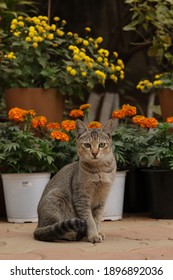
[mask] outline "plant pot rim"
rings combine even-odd
[[[141,171],[146,172],[164,172],[162,173],[167,172],[173,172],[173,170],[169,169],[151,169],[143,168],[145,169],[141,169]]]

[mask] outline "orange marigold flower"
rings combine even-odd
[[[75,121],[73,120],[65,120],[61,122],[61,126],[64,130],[68,131],[73,130],[75,130]]]
[[[173,117],[167,117],[166,122],[169,123],[173,123]]]
[[[137,111],[136,107],[132,106],[128,104],[126,104],[122,106],[122,110],[123,110],[126,116],[131,116],[136,115],[136,111]]]
[[[27,111],[23,109],[16,107],[14,108],[12,108],[8,113],[8,117],[10,120],[17,121],[24,121]]]
[[[121,119],[124,118],[126,114],[125,113],[122,109],[117,110],[113,111],[112,115],[112,119],[113,118]]]
[[[146,128],[154,128],[158,126],[158,122],[157,119],[153,118],[149,118],[145,117],[145,118],[141,120],[140,126]]]
[[[35,128],[40,127],[44,127],[46,125],[47,121],[46,117],[42,116],[39,116],[32,119],[32,127]]]
[[[70,115],[69,113],[70,117],[78,118],[76,117],[83,117],[84,116],[84,112],[80,109],[73,109],[72,111],[71,109]]]
[[[60,128],[60,124],[56,122],[50,122],[50,123],[46,125],[47,129],[51,129],[55,130]]]
[[[89,109],[91,106],[91,104],[83,104],[80,106],[80,110],[82,110]]]
[[[88,124],[88,128],[102,128],[102,124],[101,123],[96,121],[93,121]]]
[[[27,110],[26,113],[26,115],[29,115],[33,117],[37,114],[36,113],[34,110]]]
[[[60,131],[55,131],[51,132],[51,138],[58,140],[62,142],[68,142],[69,141],[69,137],[66,133],[62,132],[59,130]]]
[[[145,117],[141,115],[137,115],[132,118],[132,122],[135,124],[140,125],[142,120],[146,118]]]

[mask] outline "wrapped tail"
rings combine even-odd
[[[76,218],[71,219],[65,220],[61,222],[56,222],[55,224],[42,227],[37,227],[34,233],[34,236],[36,240],[45,241],[55,241],[60,239],[75,240],[79,240],[86,236],[86,223],[84,220]]]

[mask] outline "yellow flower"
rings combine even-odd
[[[34,48],[37,48],[38,47],[38,43],[36,42],[34,42],[33,45]]]
[[[106,60],[103,64],[105,68],[106,66],[106,69],[109,65],[109,64]]]
[[[18,16],[18,20],[20,21],[23,20],[23,16]]]
[[[66,20],[62,20],[62,24],[65,25],[67,23]]]
[[[17,29],[16,28],[16,24],[11,24],[10,28],[13,30]]]
[[[18,25],[21,27],[24,27],[24,22],[22,21],[18,21]]]
[[[75,54],[73,57],[74,60],[76,61],[80,61],[81,59],[79,55]]]
[[[72,32],[68,32],[67,35],[71,37],[73,36],[73,33]]]
[[[12,26],[14,24],[15,26],[18,22],[17,19],[13,19],[11,22]]]
[[[103,72],[99,70],[96,70],[95,73],[97,76],[103,79],[106,79],[106,74]]]
[[[51,28],[50,25],[46,24],[48,25],[45,25],[45,29],[48,31],[50,31]]]
[[[32,32],[29,32],[28,36],[29,34],[29,37],[32,37],[30,38],[34,37],[35,33],[34,35],[34,32],[30,31]]]
[[[43,33],[44,32],[44,28],[42,26],[38,26],[37,29],[40,33]]]
[[[39,41],[39,37],[38,36],[34,36],[33,38],[34,42],[38,42]],[[30,37],[29,36],[29,38],[30,38]]]
[[[91,32],[91,28],[89,27],[85,27],[85,31],[90,32]]]
[[[162,84],[163,82],[160,80],[155,80],[153,83],[154,86],[158,86]]]
[[[114,50],[113,54],[115,57],[116,59],[118,57],[118,53],[115,51]]]
[[[56,16],[55,18],[54,16],[54,21],[59,21],[60,19],[60,18]]]
[[[71,72],[72,68],[71,66],[67,66],[66,69],[67,72]]]
[[[83,44],[84,46],[88,46],[89,44],[88,40],[83,40]]]
[[[121,71],[121,67],[120,66],[116,66],[115,68],[117,71]]]
[[[52,33],[48,34],[47,39],[49,40],[53,40],[54,39],[54,35],[55,34]]]
[[[62,30],[58,29],[57,28],[56,32],[58,36],[62,37],[64,34],[64,32]]]
[[[25,40],[27,42],[31,42],[31,38],[30,37],[26,37]]]
[[[110,79],[114,81],[115,82],[117,82],[118,79],[117,76],[116,76],[113,74],[111,74],[110,77]]]
[[[13,33],[15,37],[18,37],[20,34],[20,32],[15,32]]]
[[[75,76],[77,72],[76,71],[75,69],[72,69],[70,72],[71,75],[74,76]]]
[[[102,37],[99,37],[96,39],[96,43],[102,43],[103,42],[103,38]]]
[[[83,71],[82,70],[81,75],[84,77],[86,77],[87,73]]]
[[[102,60],[102,57],[98,57],[97,60],[98,62],[102,62],[103,58]]]
[[[54,32],[56,30],[56,26],[57,25],[53,24],[52,23],[51,28]]]

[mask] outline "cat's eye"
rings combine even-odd
[[[88,143],[84,143],[84,145],[86,148],[90,148],[92,146]]]
[[[105,143],[100,143],[99,146],[99,148],[101,148],[105,147]]]

